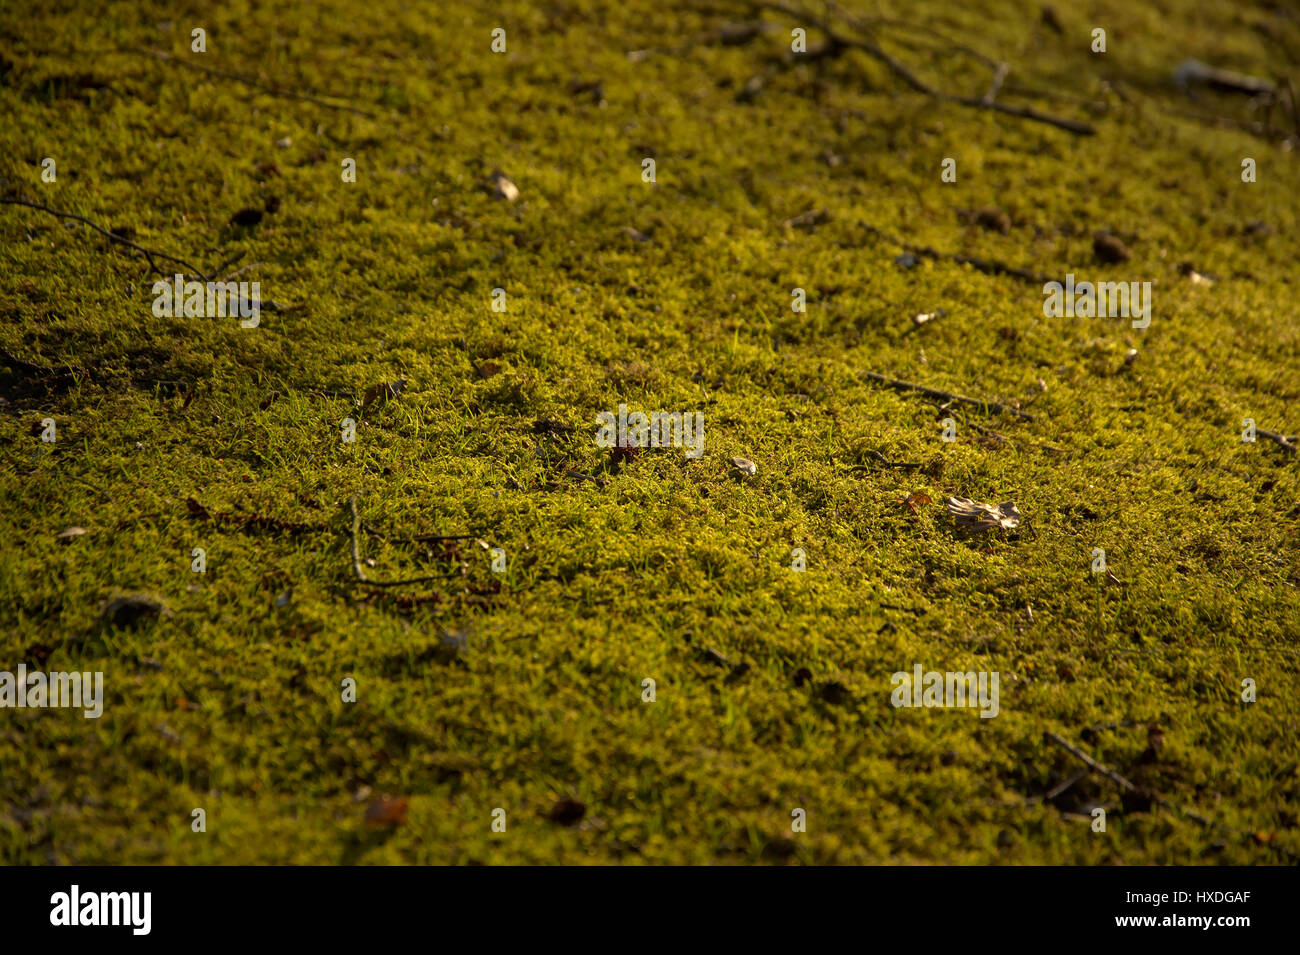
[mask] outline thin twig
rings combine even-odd
[[[1220,823],[1197,812],[1180,806],[1152,791],[1140,789],[1122,775],[1098,762],[1078,748],[1053,732],[1044,731],[1044,739],[1061,747],[1092,769],[1106,776],[1127,792],[1139,793],[1148,796],[1153,804],[1186,817],[1205,827],[1233,835],[1239,838],[1255,838],[1253,833]],[[1277,850],[1294,859],[1298,856],[1285,846],[1274,846]]]
[[[1256,428],[1256,435],[1264,437],[1274,441],[1288,452],[1293,453],[1297,453],[1297,446],[1291,442],[1300,441],[1300,436],[1285,436],[1281,434]]]
[[[962,402],[977,407],[984,407],[996,411],[1009,413],[1027,420],[1038,420],[1038,417],[998,402],[973,398],[888,377],[874,372],[865,371],[860,374],[901,391],[915,391],[933,397]]]
[[[350,505],[352,516],[351,537],[352,560],[354,573],[358,582],[370,586],[383,588],[407,585],[435,580],[447,579],[458,575],[452,574],[433,575],[389,581],[378,581],[368,578],[363,570],[359,547],[359,541],[361,524],[355,496],[350,499]]]
[[[64,476],[70,479],[94,490],[106,498],[112,500],[113,496],[107,491],[96,484],[84,478],[72,474],[68,474]]]
[[[242,258],[244,253],[237,252],[213,269],[213,276],[219,276],[227,268],[237,262]]]
[[[243,265],[235,271],[227,275],[222,281],[230,281],[242,274],[250,270],[265,264],[260,262],[254,262]]]
[[[991,107],[1002,88],[1004,82],[1009,72],[1009,66],[1005,63],[999,63],[997,67],[989,88],[983,98],[982,102]]]
[[[1066,449],[1019,436],[1013,438],[962,417],[962,424],[1004,442],[1012,444],[1023,443],[1057,453],[1068,454]],[[946,413],[951,413],[952,409],[945,403],[929,400],[924,403],[940,411]]]
[[[371,526],[367,524],[363,527],[368,534],[390,542],[404,543],[409,542],[423,542],[447,540],[470,540],[477,539],[477,535],[470,534],[452,535],[427,534],[408,537],[396,537],[388,535],[376,530]]]
[[[125,245],[142,253],[160,276],[165,274],[154,259],[154,255],[161,259],[179,264],[206,282],[211,280],[207,275],[188,262],[177,257],[141,246],[110,231],[82,216],[54,209],[44,205],[20,198],[0,198],[0,204],[18,205],[46,212],[58,217],[77,221],[89,226],[115,242]]]
[[[1054,787],[1042,797],[1044,801],[1050,801],[1056,798],[1088,775],[1087,770],[1082,770],[1072,777]]]
[[[1044,738],[1048,741],[1063,748],[1090,768],[1101,773],[1121,787],[1124,791],[1133,792],[1137,791],[1137,787],[1130,781],[1119,773],[1100,763],[1074,745],[1051,731],[1045,731]]]
[[[957,254],[942,252],[931,247],[914,245],[886,231],[859,221],[859,227],[914,254],[935,260],[947,260],[955,263],[968,265],[986,274],[1005,275],[1023,280],[1032,284],[1041,285],[1051,280],[1048,276],[1025,269],[995,261]]]
[[[772,10],[809,23],[825,34],[830,42],[838,47],[859,49],[881,62],[892,72],[915,90],[934,99],[980,109],[987,109],[1047,124],[1080,135],[1095,135],[1095,128],[1087,123],[1047,114],[1030,107],[1010,105],[977,97],[961,96],[937,89],[924,81],[897,59],[875,43],[868,40],[844,36],[836,32],[828,22],[802,10],[797,10],[771,0],[758,0],[755,4],[758,8]]]
[[[964,44],[930,26],[892,17],[874,16],[867,18],[855,16],[838,3],[832,2],[828,5],[834,7],[852,25],[865,30],[874,25],[895,27],[926,35],[933,39],[945,44],[952,49],[966,54],[978,60],[991,68],[997,68],[1000,61],[974,48]]]

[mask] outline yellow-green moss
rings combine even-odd
[[[82,368],[71,388],[18,397],[0,413],[0,665],[105,671],[105,716],[0,709],[0,862],[735,862],[784,859],[792,808],[809,813],[791,859],[804,862],[1269,863],[1295,857],[1300,626],[1297,460],[1269,441],[1241,442],[1242,418],[1283,434],[1299,431],[1296,157],[1273,140],[1176,116],[1177,109],[1246,113],[1227,99],[1187,106],[1168,79],[1184,56],[1265,75],[1293,74],[1300,29],[1262,6],[1100,3],[1062,13],[1064,36],[1011,2],[911,3],[905,13],[1013,65],[1003,97],[1095,123],[1096,137],[930,100],[907,89],[863,52],[793,63],[787,16],[749,43],[719,43],[723,15],[686,2],[446,3],[332,3],[114,6],[109,14],[1,11],[0,170],[6,192],[135,232],[136,241],[214,268],[236,252],[278,310],[247,331],[226,320],[153,318],[148,263],[82,227],[18,205],[0,205],[0,347],[36,364]],[[1040,287],[940,260],[896,267],[902,249],[870,231],[1044,273],[1155,282],[1151,328],[1112,319],[1044,319]],[[1123,813],[1108,782],[1082,782],[1113,810],[1105,836],[1038,797],[1078,767],[1041,737],[1052,729],[1124,772],[1136,766],[1153,722],[1167,738],[1154,784],[1168,800],[1212,818],[1222,831],[1165,810]],[[353,580],[347,502],[356,494],[364,522],[392,536],[472,533],[509,555],[503,579],[476,542],[462,542],[465,575],[380,594]],[[619,405],[706,413],[706,454],[646,453],[616,471],[591,436],[596,414]],[[1001,714],[893,709],[889,675],[917,664],[1002,673]],[[866,370],[1033,409],[1035,423],[955,407],[959,441],[943,444],[936,409],[863,379]],[[938,503],[948,494],[1017,503],[1036,533],[984,543],[956,539]],[[884,41],[937,86],[982,96],[988,70],[903,29]],[[371,536],[363,544],[379,579],[456,570],[455,560]],[[104,630],[99,603],[123,591],[159,594],[173,613],[138,630]],[[132,51],[144,49],[354,106],[371,117],[284,97]],[[402,376],[409,384],[343,445],[337,427],[367,387]],[[410,797],[408,820],[390,831],[364,825],[366,791]],[[198,518],[187,498],[210,510],[322,525],[296,534]],[[1102,267],[1090,246],[1098,229],[1121,235],[1133,260]],[[962,211],[996,205],[1011,217],[1008,235],[967,224]],[[228,226],[230,215],[275,196],[283,205],[251,230]],[[548,821],[552,804],[571,795],[588,807],[577,827]],[[520,187],[513,205],[493,196],[484,182],[499,167]],[[738,481],[727,461],[738,454],[759,464],[755,478]],[[915,517],[897,502],[914,490],[935,500]],[[1099,546],[1122,587],[1089,572]],[[44,447],[31,426],[54,417],[60,439]],[[1185,261],[1223,281],[1194,285],[1178,269]],[[208,54],[189,53],[191,27],[208,29]],[[1087,50],[1095,26],[1109,28],[1108,54]],[[783,223],[815,208],[827,214],[809,229]],[[207,548],[207,574],[189,572],[191,548]],[[490,53],[492,28],[507,28],[508,54]],[[358,680],[357,704],[338,701],[344,676]],[[1244,156],[1258,160],[1258,183],[1239,181]],[[342,158],[357,159],[358,183],[340,182]],[[44,156],[57,159],[58,183],[40,182]],[[957,159],[958,182],[940,182],[942,158]],[[207,809],[207,833],[190,832],[192,808]],[[807,314],[790,310],[793,287],[808,290]],[[489,310],[494,287],[507,289],[508,312]],[[1258,703],[1240,702],[1242,679],[1257,681]],[[873,452],[923,468],[881,469]],[[507,809],[507,833],[490,832],[495,807]],[[807,551],[807,572],[790,571],[793,547]],[[1015,84],[1058,92],[1028,99]]]

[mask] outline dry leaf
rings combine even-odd
[[[910,493],[906,498],[899,502],[902,505],[907,507],[915,514],[919,514],[919,509],[918,505],[926,505],[933,502],[929,495],[919,491]]]
[[[997,528],[1008,529],[1015,529],[1021,521],[1021,515],[1014,503],[1008,501],[998,505],[985,504],[962,498],[948,498],[946,503],[948,511],[956,517],[957,527],[985,531]]]
[[[381,795],[369,803],[365,815],[365,823],[369,826],[395,826],[405,823],[409,806],[409,799],[402,797],[391,797],[387,795]]]
[[[77,537],[83,535],[87,532],[85,528],[78,526],[73,526],[65,529],[58,534],[57,538],[65,543],[69,542]]]
[[[400,378],[390,384],[382,383],[370,387],[363,395],[359,413],[364,414],[372,404],[382,405],[391,398],[396,398],[404,388],[407,383],[406,378]]]

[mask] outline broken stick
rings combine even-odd
[[[999,402],[977,399],[892,378],[874,372],[864,371],[863,375],[901,391],[915,391],[932,397],[961,402],[974,406],[987,408],[996,411],[1009,413],[1027,420],[1039,420],[1035,416]]]
[[[358,582],[370,586],[383,588],[407,585],[452,577],[456,574],[445,574],[433,575],[389,581],[381,581],[373,580],[367,577],[363,568],[359,548],[359,541],[361,525],[355,494],[350,500],[350,506],[352,515],[351,538],[352,559],[354,574]]]
[[[1129,780],[1115,771],[1098,762],[1080,749],[1058,735],[1050,731],[1045,731],[1044,736],[1046,740],[1059,746],[1074,756],[1090,768],[1101,773],[1121,787],[1124,791],[1136,791],[1137,787]]]
[[[192,273],[207,282],[212,280],[206,274],[184,260],[137,244],[104,228],[82,216],[54,209],[44,205],[20,198],[0,198],[0,204],[18,205],[49,213],[57,217],[74,220],[89,226],[113,241],[127,246],[144,254],[150,265],[161,275],[165,274],[154,261],[154,257],[182,265]]]
[[[1256,435],[1264,437],[1274,441],[1280,446],[1290,453],[1296,453],[1297,447],[1293,442],[1300,440],[1300,436],[1287,436],[1277,433],[1256,428]]]

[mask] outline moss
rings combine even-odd
[[[1276,141],[1187,119],[1168,74],[1186,55],[1271,76],[1288,26],[1265,9],[1101,4],[1059,36],[1011,3],[915,4],[907,13],[1014,64],[1008,81],[1058,92],[1035,105],[1093,121],[1093,138],[920,97],[862,53],[791,63],[786,22],[745,44],[718,42],[719,17],[681,4],[443,5],[438,16],[338,1],[304,11],[237,3],[206,15],[207,58],[189,53],[190,19],[148,2],[102,14],[0,12],[11,67],[0,80],[0,173],[10,193],[74,212],[211,269],[232,257],[280,308],[249,330],[228,319],[154,318],[148,263],[84,228],[17,205],[0,205],[0,347],[29,362],[76,372],[15,390],[1,417],[0,664],[105,672],[105,716],[5,709],[0,724],[0,859],[8,863],[490,862],[1269,863],[1295,857],[1299,583],[1297,459],[1270,442],[1242,443],[1241,419],[1281,433],[1297,430],[1297,163]],[[900,247],[873,233],[1051,275],[1154,282],[1153,322],[1044,318],[1039,286],[939,259],[899,268]],[[619,407],[705,412],[705,455],[650,450],[616,468],[594,439],[596,415]],[[891,707],[892,672],[925,668],[1001,672],[1000,715]],[[1222,829],[1161,809],[1121,812],[1119,792],[1098,776],[1050,803],[1040,797],[1079,767],[1042,737],[1051,729]],[[503,575],[477,540],[417,544],[362,534],[371,577],[449,576],[403,588],[365,588],[352,576],[349,500],[388,537],[465,533],[508,555]],[[980,542],[955,537],[941,499],[1014,500],[1034,530]],[[903,32],[887,32],[891,48],[939,86],[982,93],[986,70]],[[864,371],[1024,405],[1038,420],[934,407],[863,378]],[[172,612],[132,630],[103,627],[101,602],[135,592],[157,594]],[[270,94],[181,63],[267,78],[373,115]],[[405,823],[365,825],[368,792],[410,798]],[[1096,230],[1121,236],[1132,260],[1104,267],[1091,257]],[[404,376],[401,398],[357,414],[365,389]],[[228,225],[232,214],[277,197],[282,205],[250,229]],[[500,167],[521,189],[517,203],[494,197],[486,177]],[[1104,837],[1078,818],[1092,799],[1113,811]],[[1004,210],[1008,234],[973,225],[969,210]],[[1149,723],[1167,740],[1154,769],[1142,760]],[[562,798],[586,807],[572,826],[549,818]],[[1109,27],[1110,53],[1088,53],[1091,27]],[[934,499],[915,516],[898,502],[915,490]],[[1122,586],[1089,570],[1098,546]],[[1259,182],[1240,182],[1241,157],[1258,159]],[[32,430],[46,416],[59,426],[53,446]],[[488,49],[495,26],[508,28],[508,54]],[[737,454],[759,464],[748,480],[727,464]],[[340,420],[360,420],[355,445],[340,441]],[[808,833],[790,834],[793,808],[808,811]],[[192,548],[207,549],[207,574],[190,572]],[[357,159],[358,182],[340,182],[342,158]],[[43,157],[57,159],[58,182],[40,182]],[[207,833],[190,831],[192,808],[207,809]],[[358,680],[358,702],[340,702],[346,676]],[[807,313],[791,311],[792,288],[807,290]],[[957,419],[957,442],[939,439],[945,416]],[[1245,677],[1257,681],[1258,702],[1240,702]],[[1194,285],[1181,262],[1222,281]],[[1226,98],[1194,107],[1245,114]]]

